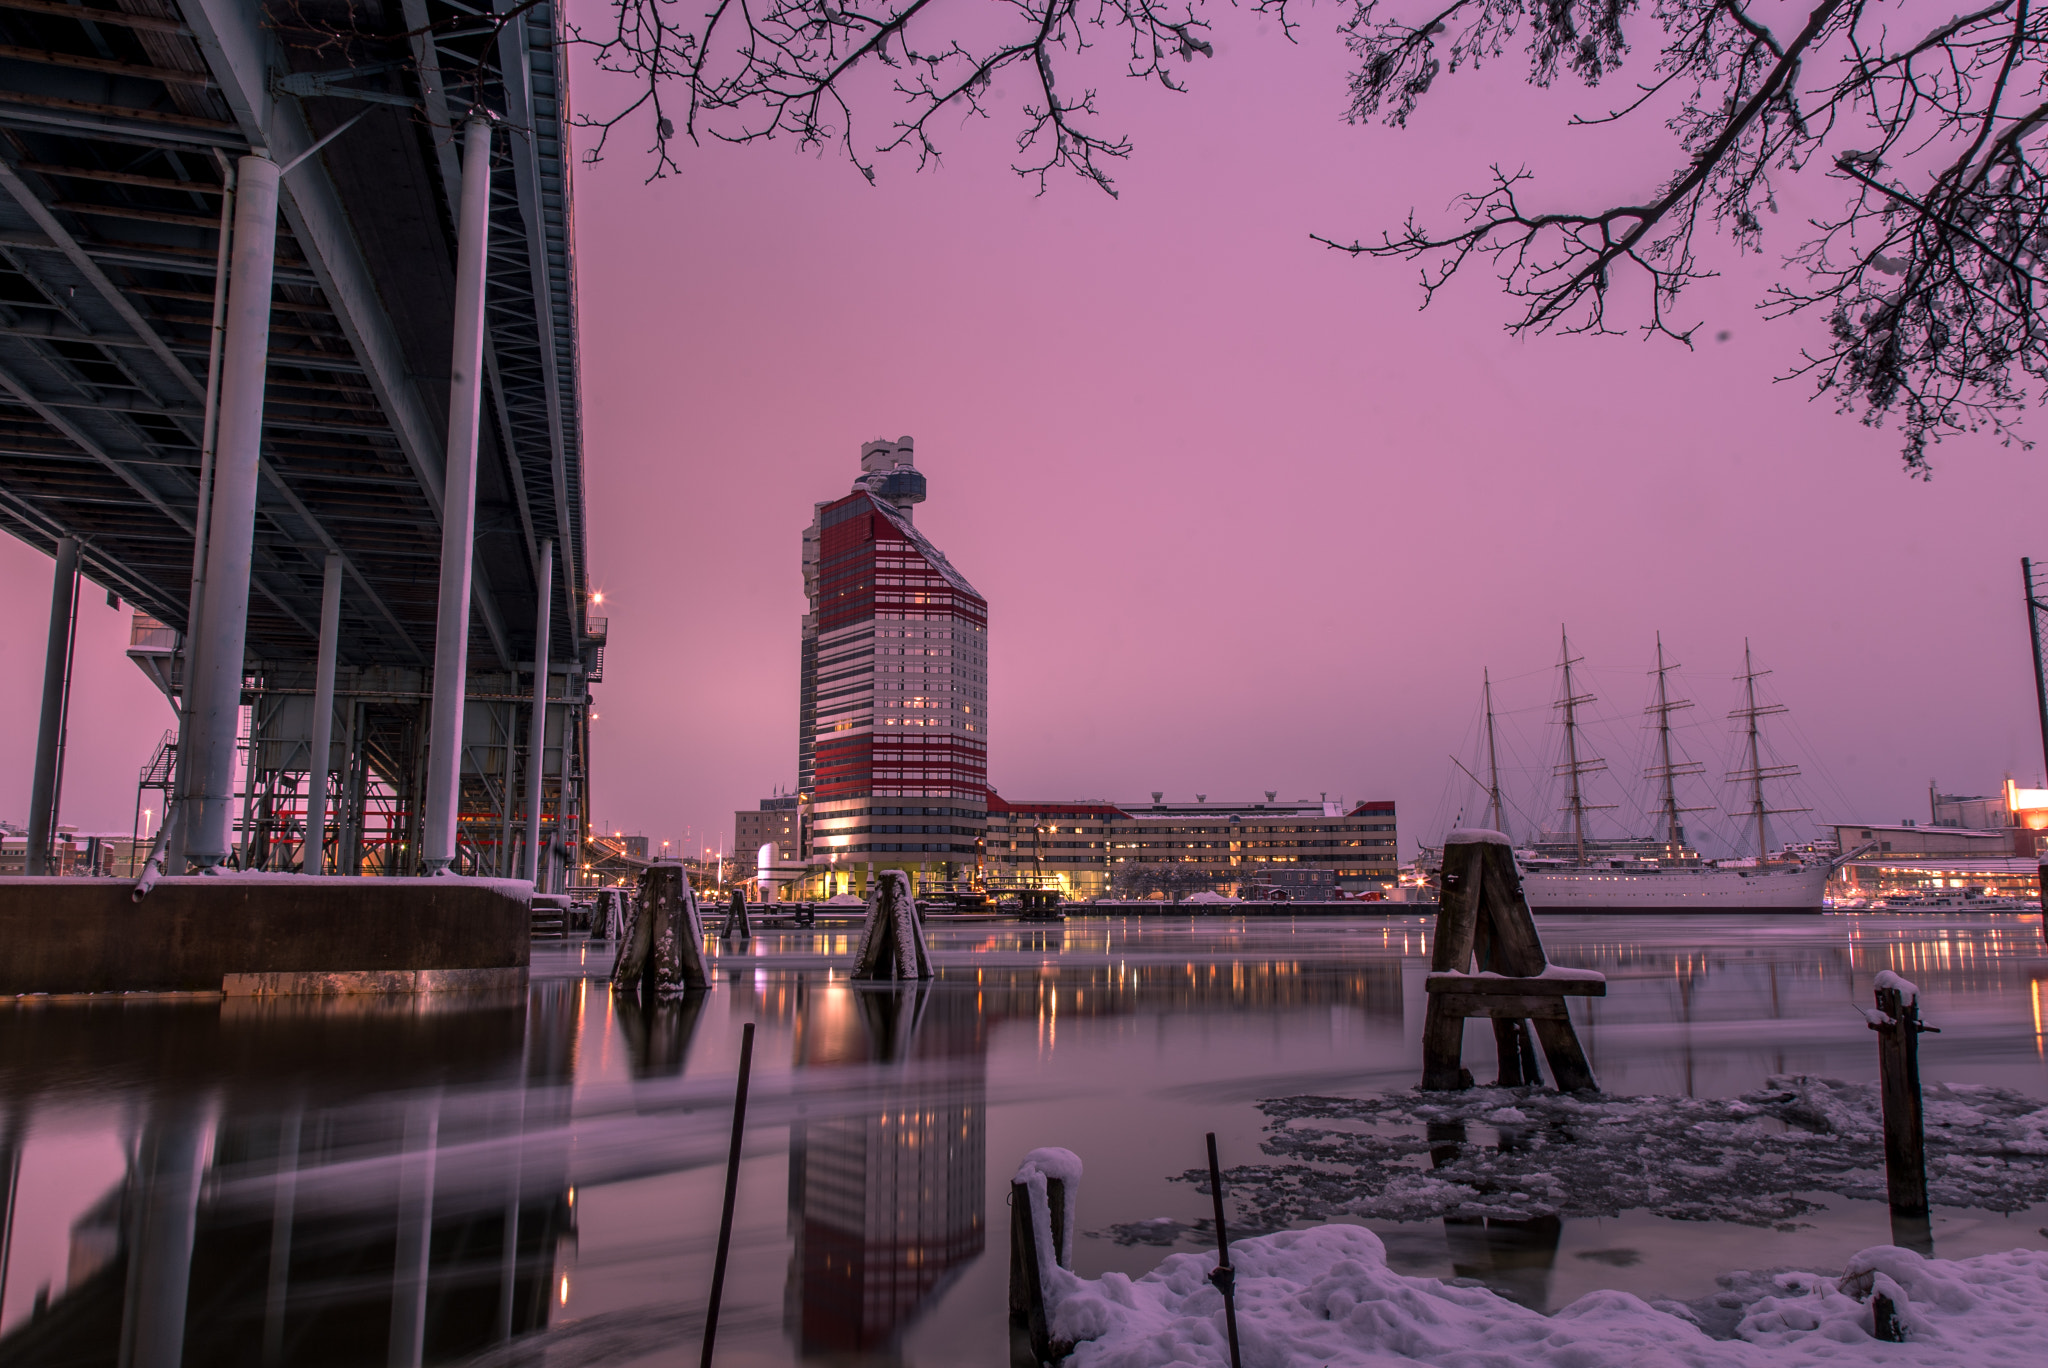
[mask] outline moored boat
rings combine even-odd
[[[1800,810],[1768,806],[1763,785],[1797,775],[1796,767],[1766,762],[1758,721],[1785,709],[1758,701],[1754,666],[1745,642],[1744,704],[1730,716],[1743,722],[1744,767],[1727,777],[1747,787],[1749,802],[1737,815],[1756,841],[1755,858],[1717,862],[1703,859],[1687,842],[1682,815],[1699,810],[1681,805],[1675,781],[1702,774],[1704,766],[1681,756],[1674,747],[1671,714],[1693,704],[1672,696],[1667,683],[1670,670],[1659,635],[1657,644],[1655,700],[1646,711],[1657,729],[1655,762],[1644,776],[1658,782],[1657,836],[1604,842],[1588,835],[1584,778],[1605,771],[1606,763],[1583,748],[1578,710],[1596,700],[1578,690],[1572,667],[1581,663],[1564,639],[1561,660],[1563,757],[1554,774],[1567,781],[1566,831],[1539,834],[1531,848],[1516,852],[1528,904],[1536,913],[1818,913],[1823,911],[1828,878],[1840,860],[1797,858],[1793,850],[1770,854],[1768,818]],[[1505,831],[1506,806],[1500,792],[1490,674],[1484,681],[1487,810],[1497,829]]]
[[[1708,866],[1680,869],[1567,866],[1562,862],[1526,861],[1522,882],[1531,910],[1538,913],[1699,913],[1722,912],[1779,913],[1820,913],[1830,867],[1824,864],[1768,864],[1742,868]]]

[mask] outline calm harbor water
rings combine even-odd
[[[715,1240],[741,1025],[757,1022],[754,1086],[719,1343],[721,1364],[1007,1364],[1007,1179],[1026,1150],[1059,1144],[1084,1159],[1077,1270],[1145,1272],[1168,1251],[1107,1238],[1110,1226],[1204,1217],[1208,1198],[1174,1177],[1202,1162],[1203,1132],[1216,1130],[1226,1163],[1258,1162],[1265,1096],[1398,1091],[1417,1080],[1430,922],[1418,918],[1109,918],[1043,928],[983,922],[931,929],[939,980],[919,990],[854,989],[845,979],[853,932],[771,931],[718,953],[714,989],[646,1012],[608,992],[606,945],[537,946],[530,990],[508,998],[0,1003],[0,1175],[13,1195],[0,1279],[0,1361],[9,1364],[695,1364]],[[1875,1042],[1858,1012],[1879,969],[1900,971],[1923,987],[1922,1074],[1931,1082],[1998,1084],[2048,1098],[2039,919],[1844,914],[1801,918],[1545,918],[1539,926],[1553,961],[1606,972],[1610,996],[1572,1007],[1605,1090],[1733,1097],[1781,1073],[1874,1078]],[[1564,1222],[1553,1245],[1433,1222],[1373,1223],[1402,1272],[1479,1278],[1549,1309],[1599,1287],[1692,1299],[1733,1268],[1829,1267],[1890,1235],[1882,1206],[1833,1197],[1790,1232],[1638,1215]],[[1935,1248],[1951,1257],[2048,1241],[2040,1209],[2013,1214],[1938,1210]],[[1491,1032],[1474,1022],[1467,1063],[1491,1076]]]

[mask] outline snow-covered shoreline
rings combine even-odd
[[[1944,1261],[1885,1244],[1862,1250],[1839,1271],[1727,1271],[1717,1292],[1695,1302],[1649,1301],[1619,1290],[1597,1290],[1546,1316],[1472,1281],[1407,1276],[1391,1270],[1380,1237],[1356,1224],[1287,1229],[1313,1220],[1591,1217],[1639,1209],[1669,1218],[1779,1227],[1818,1206],[1820,1196],[1882,1197],[1880,1109],[1873,1085],[1787,1075],[1737,1099],[1571,1096],[1540,1088],[1267,1099],[1266,1160],[1227,1171],[1233,1227],[1272,1232],[1232,1241],[1239,1329],[1246,1368],[1361,1368],[1414,1363],[1440,1368],[1797,1368],[1825,1364],[2039,1364],[2048,1360],[2048,1250],[2015,1250]],[[1229,1363],[1212,1250],[1169,1255],[1151,1274],[1083,1279],[1064,1268],[1044,1267],[1048,1330],[1079,1368],[1206,1368]],[[1938,1086],[1928,1090],[1929,1177],[1937,1205],[2013,1212],[2048,1198],[2048,1106],[2007,1088]],[[1119,1242],[1171,1245],[1214,1232],[1166,1221],[1110,1229]],[[1905,1339],[1879,1338],[1878,1305],[1888,1300]],[[1208,1172],[1191,1169],[1182,1179],[1206,1186]]]
[[[1676,1301],[1651,1304],[1621,1291],[1595,1291],[1548,1316],[1525,1308],[1489,1290],[1394,1273],[1379,1239],[1361,1226],[1331,1225],[1232,1242],[1239,1330],[1245,1368],[1377,1368],[1421,1363],[1436,1368],[1676,1368],[1795,1368],[1833,1364],[2032,1365],[2043,1362],[2043,1335],[2048,1332],[2048,1251],[2019,1250],[1962,1260],[1930,1260],[1891,1245],[1863,1250],[1837,1276],[1795,1271],[1729,1281],[1742,1298],[1731,1338],[1715,1338],[1694,1309]],[[1111,1272],[1094,1281],[1049,1267],[1048,1308],[1053,1339],[1073,1344],[1074,1368],[1212,1368],[1229,1363],[1220,1295],[1207,1280],[1212,1254],[1175,1254],[1140,1279]],[[1890,1299],[1906,1338],[1897,1344],[1876,1339],[1872,1307],[1879,1294]]]

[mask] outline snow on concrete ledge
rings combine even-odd
[[[1489,829],[1477,828],[1461,828],[1452,830],[1445,836],[1445,845],[1464,843],[1481,843],[1511,846],[1511,840],[1503,833]]]
[[[1678,1368],[1804,1368],[1808,1365],[2038,1365],[2041,1328],[2048,1320],[2048,1251],[2020,1250],[1957,1261],[1928,1260],[1901,1248],[1881,1245],[1856,1254],[1840,1278],[1796,1271],[1755,1279],[1732,1339],[1714,1339],[1681,1302],[1648,1303],[1622,1291],[1595,1291],[1547,1317],[1486,1290],[1390,1272],[1381,1240],[1360,1226],[1331,1225],[1232,1242],[1243,1362],[1263,1368],[1370,1368],[1411,1363],[1459,1368]],[[1138,1280],[1111,1272],[1099,1280],[1065,1279],[1052,1312],[1054,1338],[1075,1342],[1075,1368],[1219,1368],[1229,1362],[1220,1295],[1207,1280],[1213,1254],[1179,1254]],[[1876,1291],[1891,1297],[1908,1338],[1904,1344],[1874,1339],[1871,1300]]]

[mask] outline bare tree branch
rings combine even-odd
[[[947,116],[961,123],[991,117],[998,79],[1022,80],[1014,170],[1043,187],[1052,171],[1069,170],[1114,195],[1110,166],[1131,154],[1129,140],[1100,131],[1096,90],[1075,78],[1108,64],[1085,57],[1104,35],[1117,39],[1124,49],[1120,75],[1180,91],[1184,87],[1172,64],[1214,54],[1200,0],[801,0],[715,0],[700,14],[682,8],[686,0],[613,0],[606,33],[575,33],[603,70],[630,77],[639,93],[627,106],[579,122],[600,132],[594,156],[601,156],[612,131],[645,117],[652,123],[655,178],[678,170],[668,145],[679,135],[741,144],[787,137],[806,147],[837,149],[872,182],[881,156],[907,151],[920,166],[940,157],[938,131]],[[894,117],[874,133],[864,132],[855,107],[869,103],[891,103]],[[1249,9],[1274,18],[1292,35],[1286,0],[1256,0]],[[666,111],[670,92],[684,116],[679,130]]]
[[[1679,161],[1665,173],[1662,192],[1635,203],[1528,211],[1533,173],[1493,170],[1487,187],[1463,197],[1463,221],[1440,230],[1415,220],[1373,242],[1315,238],[1345,253],[1420,261],[1425,307],[1471,257],[1487,258],[1521,308],[1511,331],[1616,332],[1620,298],[1634,327],[1689,343],[1698,324],[1674,320],[1674,305],[1688,284],[1711,275],[1696,252],[1699,229],[1725,230],[1740,250],[1761,251],[1763,214],[1777,209],[1774,179],[1812,171],[1843,184],[1842,211],[1811,223],[1761,305],[1768,317],[1821,311],[1830,344],[1805,351],[1789,375],[1807,377],[1868,424],[1899,423],[1909,473],[1927,475],[1929,446],[1945,435],[1982,430],[2007,441],[2048,371],[2048,330],[2042,319],[2048,238],[2048,31],[2035,0],[2002,0],[1937,23],[1918,38],[1894,39],[1901,7],[1872,0],[1811,0],[1789,40],[1738,0],[1656,0],[1648,18],[1662,34],[1652,71],[1626,105],[1578,124],[1659,117],[1676,136]],[[1530,83],[1546,85],[1566,70],[1590,87],[1628,62],[1624,26],[1643,22],[1628,0],[1465,0],[1444,9],[1423,0],[1424,19],[1385,17],[1388,0],[1357,0],[1345,31],[1361,65],[1353,81],[1353,116],[1404,124],[1444,70],[1476,65],[1527,36]],[[1647,289],[1616,293],[1630,275]]]
[[[1643,193],[1618,203],[1539,199],[1533,169],[1496,166],[1442,226],[1415,217],[1373,239],[1313,238],[1342,253],[1417,262],[1424,306],[1477,258],[1519,306],[1511,331],[1638,332],[1691,344],[1699,324],[1679,307],[1687,287],[1713,275],[1706,237],[1725,235],[1739,252],[1760,252],[1781,182],[1805,174],[1842,195],[1840,209],[1804,225],[1760,306],[1767,315],[1823,318],[1827,336],[1789,368],[1868,424],[1901,426],[1909,472],[1926,475],[1928,447],[1950,434],[1983,430],[2005,441],[2048,377],[2048,329],[2041,314],[2048,271],[2048,0],[1994,0],[1921,28],[1901,0],[1809,0],[1787,7],[1734,0],[1347,0],[1340,35],[1354,58],[1348,117],[1403,127],[1445,80],[1517,52],[1532,85],[1630,79],[1630,97],[1571,125],[1656,121],[1672,138],[1670,157],[1642,168]],[[677,138],[745,143],[781,138],[839,152],[872,181],[885,155],[934,162],[946,129],[1001,116],[1015,120],[1015,170],[1043,190],[1054,171],[1073,172],[1108,193],[1130,140],[1104,129],[1093,81],[1112,74],[1183,90],[1182,65],[1213,53],[1208,0],[613,0],[603,32],[574,34],[604,69],[630,79],[633,97],[585,125],[599,130],[597,153],[626,125],[650,129],[653,177],[674,173]],[[1288,0],[1244,0],[1294,38]]]

